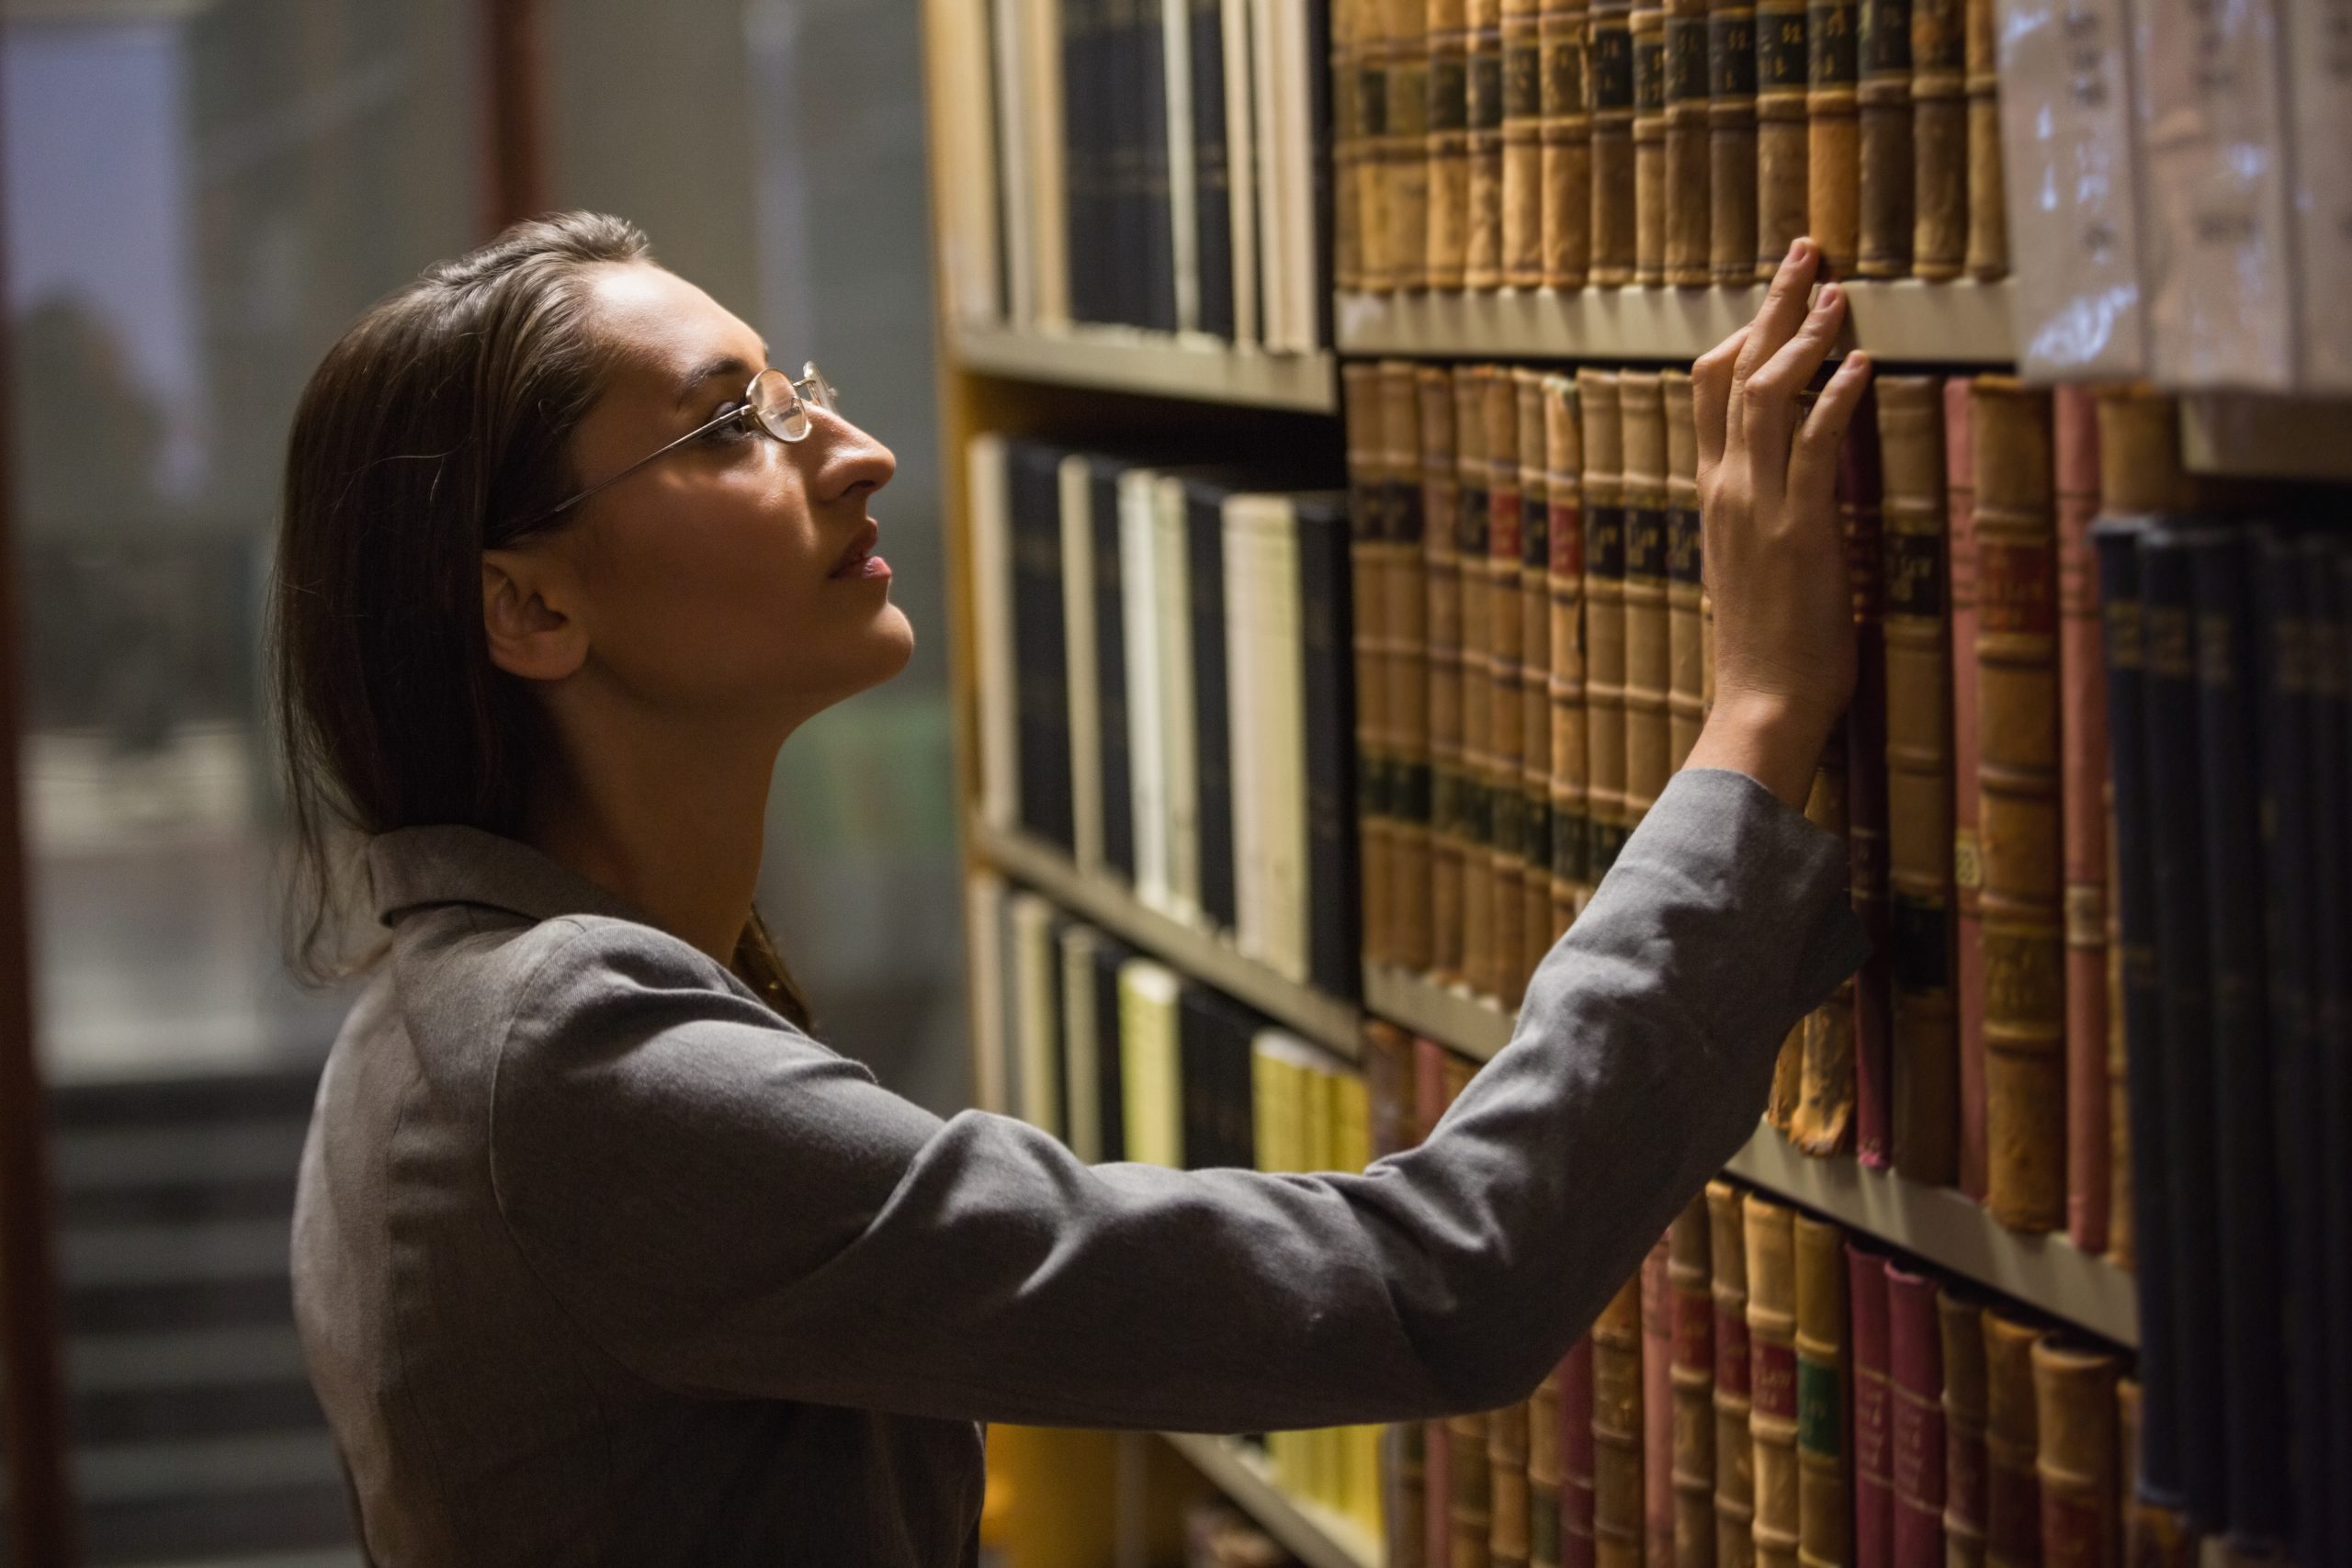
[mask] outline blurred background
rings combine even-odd
[[[315,1568],[357,1563],[334,1451],[303,1376],[288,1300],[286,1238],[296,1161],[316,1075],[349,997],[297,988],[281,964],[274,888],[282,823],[258,686],[260,626],[287,425],[311,367],[356,313],[431,262],[473,246],[519,209],[601,208],[643,225],[662,259],[762,331],[784,363],[821,362],[854,419],[896,448],[900,468],[877,513],[922,651],[900,681],[812,725],[786,750],[774,799],[761,904],[836,1045],[870,1062],[888,1084],[943,1111],[967,1102],[916,6],[893,0],[4,0],[0,19],[9,470],[22,639],[21,773],[31,891],[35,1033],[52,1123],[71,1467],[86,1562]]]

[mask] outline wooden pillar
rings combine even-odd
[[[545,27],[543,0],[477,0],[484,38],[482,85],[485,112],[484,194],[487,232],[494,233],[514,222],[544,212],[548,203],[544,78]]]

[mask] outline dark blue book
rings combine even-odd
[[[1222,511],[1227,487],[1210,481],[1190,479],[1184,482],[1186,546],[1189,581],[1201,909],[1211,928],[1231,932],[1238,921]]]
[[[2313,547],[2312,559],[2321,570],[2306,574],[2314,654],[2312,746],[2316,756],[2312,855],[2318,897],[2312,981],[2318,1013],[2322,1144],[2317,1166],[2308,1176],[2321,1196],[2326,1323],[2329,1427],[2324,1471],[2332,1487],[2325,1499],[2328,1563],[2352,1562],[2352,976],[2346,969],[2347,947],[2352,947],[2352,552],[2335,542]]]
[[[1160,0],[1145,0],[1136,6],[1138,164],[1136,197],[1142,231],[1140,246],[1122,256],[1141,286],[1134,324],[1156,331],[1173,333],[1178,326],[1166,48]]]
[[[1098,266],[1102,310],[1110,321],[1143,325],[1146,309],[1142,258],[1148,240],[1148,215],[1145,191],[1146,64],[1157,74],[1157,60],[1147,62],[1146,51],[1159,27],[1158,0],[1102,0],[1097,57],[1106,84],[1102,109],[1103,184],[1101,209],[1108,231]]]
[[[1355,730],[1350,524],[1347,503],[1338,494],[1294,496],[1291,506],[1297,529],[1304,692],[1308,978],[1313,987],[1328,995],[1352,1000],[1359,995],[1362,939],[1355,777]]]
[[[1252,1013],[1208,987],[1187,980],[1179,992],[1179,1024],[1185,1169],[1254,1166],[1250,1044],[1258,1021]]]
[[[1134,951],[1105,933],[1101,935],[1093,954],[1097,1082],[1102,1163],[1125,1161],[1125,1098],[1123,1067],[1124,1055],[1119,980],[1121,965],[1136,955]]]
[[[1009,535],[1013,556],[1012,579],[1020,820],[1023,828],[1074,854],[1075,829],[1061,540],[1059,468],[1064,451],[1030,441],[1008,443]]]
[[[1108,84],[1101,57],[1100,41],[1102,8],[1099,0],[1057,0],[1062,61],[1066,265],[1072,319],[1080,322],[1106,321],[1100,299],[1098,278],[1105,250],[1103,219],[1100,209],[1103,188],[1102,164],[1102,137],[1099,123]]]
[[[2195,572],[2216,531],[2189,522],[2165,521],[2143,535],[2140,549],[2148,812],[2155,897],[2155,956],[2163,1018],[2154,1068],[2162,1077],[2165,1122],[2152,1147],[2161,1155],[2169,1189],[2173,1258],[2176,1409],[2185,1512],[2200,1534],[2225,1530],[2229,1520],[2221,1269],[2218,1152],[2213,1108],[2216,1091],[2199,724]]]
[[[1224,52],[1222,0],[1187,0],[1191,34],[1191,74],[1198,283],[1198,324],[1203,331],[1231,341],[1236,335],[1230,152],[1226,116],[1227,64]]]
[[[1106,864],[1133,886],[1136,869],[1129,716],[1125,661],[1122,540],[1117,484],[1125,464],[1098,456],[1089,459],[1089,519],[1093,545],[1099,750],[1102,784],[1103,854]]]
[[[2198,713],[2217,1152],[2222,1375],[2230,1532],[2240,1547],[2283,1546],[2289,1529],[2284,1381],[2277,1155],[2265,940],[2265,902],[2257,778],[2259,700],[2249,601],[2249,549],[2243,531],[2213,535],[2197,549],[2194,589],[2198,632]]]

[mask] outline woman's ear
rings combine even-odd
[[[490,656],[495,666],[524,680],[558,681],[573,674],[585,660],[589,645],[585,628],[572,612],[571,579],[560,561],[545,552],[494,548],[482,556],[483,618]]]

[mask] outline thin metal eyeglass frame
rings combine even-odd
[[[672,452],[731,422],[750,420],[759,431],[787,446],[806,439],[812,427],[805,419],[808,406],[831,412],[835,393],[814,362],[805,362],[802,375],[796,379],[773,367],[760,371],[745,388],[741,405],[719,415],[542,513],[535,521],[542,521],[562,514]],[[799,435],[782,434],[759,414],[752,398],[761,381],[770,375],[783,378],[794,400],[781,418],[789,421],[797,412],[804,417]]]

